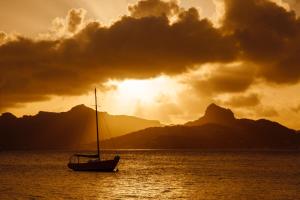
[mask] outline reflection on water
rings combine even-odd
[[[204,152],[180,151],[122,151],[118,173],[73,172],[66,167],[71,152],[0,152],[0,199],[136,199],[212,199],[296,199],[300,197],[300,153],[295,152]],[[106,153],[107,157],[113,156]]]

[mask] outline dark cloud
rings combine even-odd
[[[181,10],[177,21],[171,24],[166,16],[153,16],[138,18],[126,16],[108,27],[103,27],[97,22],[88,23],[82,30],[78,31],[78,27],[82,25],[83,11],[79,10],[71,10],[67,18],[68,30],[72,32],[78,32],[74,36],[62,39],[42,40],[35,40],[19,36],[15,40],[7,42],[0,46],[0,91],[3,101],[11,100],[9,104],[27,102],[27,99],[38,100],[50,95],[79,95],[89,90],[93,84],[104,82],[110,78],[147,78],[163,74],[178,74],[195,65],[208,62],[228,62],[234,60],[236,53],[235,45],[230,36],[224,36],[220,30],[215,29],[207,19],[200,20],[196,9]],[[132,10],[140,10],[139,4]],[[22,97],[27,96],[26,101]]]
[[[288,3],[289,7],[293,9],[299,17],[300,13],[300,0],[283,0]]]
[[[240,95],[234,96],[227,100],[221,102],[222,104],[227,105],[233,107],[238,107],[236,108],[243,107],[251,107],[256,106],[260,104],[260,99],[258,95],[254,93],[249,93],[251,94],[244,95]]]
[[[239,44],[242,58],[259,64],[259,75],[265,78],[266,80],[279,83],[294,83],[298,81],[300,77],[300,59],[299,55],[300,47],[300,22],[293,11],[288,11],[274,3],[266,0],[225,0],[226,12],[223,24],[223,29],[234,36]]]
[[[228,93],[236,93],[246,91],[251,85],[255,79],[255,73],[254,69],[252,65],[243,63],[244,64],[232,65],[219,65],[216,67],[208,74],[203,77],[192,77],[191,79],[189,76],[187,81],[186,79],[186,83],[193,86],[194,89],[199,92],[200,96],[207,95],[211,96],[219,94]]]
[[[85,93],[95,84],[102,83],[111,78],[119,79],[128,78],[147,78],[163,74],[174,75],[183,73],[204,63],[224,63],[214,73],[204,79],[195,77],[187,82],[191,84],[202,94],[213,94],[242,92],[248,89],[258,76],[270,82],[283,83],[296,83],[300,77],[300,22],[295,13],[287,10],[267,0],[225,0],[226,12],[221,28],[215,28],[209,20],[200,18],[197,9],[193,8],[186,10],[179,7],[176,1],[165,2],[160,0],[143,0],[129,7],[130,15],[123,17],[108,27],[101,26],[98,22],[84,23],[85,10],[79,9],[71,9],[64,23],[60,19],[53,25],[61,31],[64,27],[68,33],[65,38],[39,40],[18,36],[14,39],[5,40],[6,34],[0,34],[0,91],[2,107],[19,103],[37,100],[42,100],[52,95],[79,95]],[[225,64],[237,61],[247,64],[238,68],[230,68]],[[254,63],[256,70],[253,70],[253,65],[248,63]]]
[[[177,1],[173,0],[168,2],[159,0],[141,0],[135,5],[129,6],[129,10],[131,14],[132,17],[138,18],[149,17],[149,16],[156,17],[166,16],[169,17],[176,15],[180,12],[181,8],[178,5]]]

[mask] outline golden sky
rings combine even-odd
[[[56,111],[65,111],[77,104],[93,105],[92,89],[96,86],[100,91],[101,110],[114,114],[125,114],[152,119],[157,119],[166,124],[181,123],[198,118],[202,115],[207,105],[213,102],[232,109],[239,117],[256,118],[266,118],[278,121],[292,128],[300,129],[300,55],[300,19],[298,18],[299,2],[295,0],[284,1],[278,0],[185,0],[177,1],[139,0],[54,0],[50,1],[30,0],[0,1],[0,112],[11,112],[19,116],[26,114],[36,114],[39,110]]]

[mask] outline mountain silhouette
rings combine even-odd
[[[110,115],[103,112],[99,112],[100,120],[100,131],[101,139],[107,139],[100,142],[102,148],[143,149],[300,149],[300,132],[286,127],[278,123],[263,119],[258,120],[244,119],[237,119],[232,111],[211,103],[206,110],[204,116],[194,121],[188,122],[183,125],[168,126],[162,127],[158,121],[147,120],[134,117],[126,116]],[[0,117],[0,149],[7,149],[95,149],[95,111],[83,105],[74,106],[70,111],[61,113],[41,112],[34,116],[25,116],[18,118],[10,113],[3,113]]]
[[[240,149],[300,149],[300,136],[299,132],[288,128],[276,122],[274,122],[264,119],[257,120],[243,119],[236,119],[232,111],[218,106],[214,104],[210,104],[207,108],[204,116],[197,120],[181,125],[175,126],[159,127],[149,128],[119,137],[104,141],[102,145],[107,148],[117,147],[115,148],[144,149],[142,148],[151,149],[153,148],[158,149]]]
[[[74,148],[85,148],[93,144],[96,139],[95,110],[92,109],[83,105],[77,105],[67,112],[56,113],[40,111],[36,116],[25,116],[18,118],[10,113],[3,113],[0,117],[0,149],[44,149],[61,148],[65,149]],[[104,112],[99,112],[100,135],[100,139],[105,139],[122,135],[149,127],[161,126],[160,121],[149,120],[123,115],[110,115]]]
[[[234,124],[236,121],[234,114],[230,109],[226,109],[218,106],[215,104],[210,104],[207,108],[205,112],[205,115],[199,119],[191,122],[188,122],[184,125],[189,126],[200,126],[209,123],[214,123],[226,125],[226,126]]]

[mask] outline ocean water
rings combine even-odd
[[[28,151],[0,152],[0,200],[11,199],[194,199],[217,200],[227,199],[232,200],[239,199],[260,200],[267,199],[274,200],[278,199],[287,200],[300,199],[300,152],[260,151],[244,152],[246,151],[230,152],[211,151],[207,152],[195,151],[123,151],[119,152],[121,159],[117,173],[74,172],[68,169],[66,165],[72,152],[60,152],[52,151],[36,152]],[[108,151],[105,157],[112,157]]]

